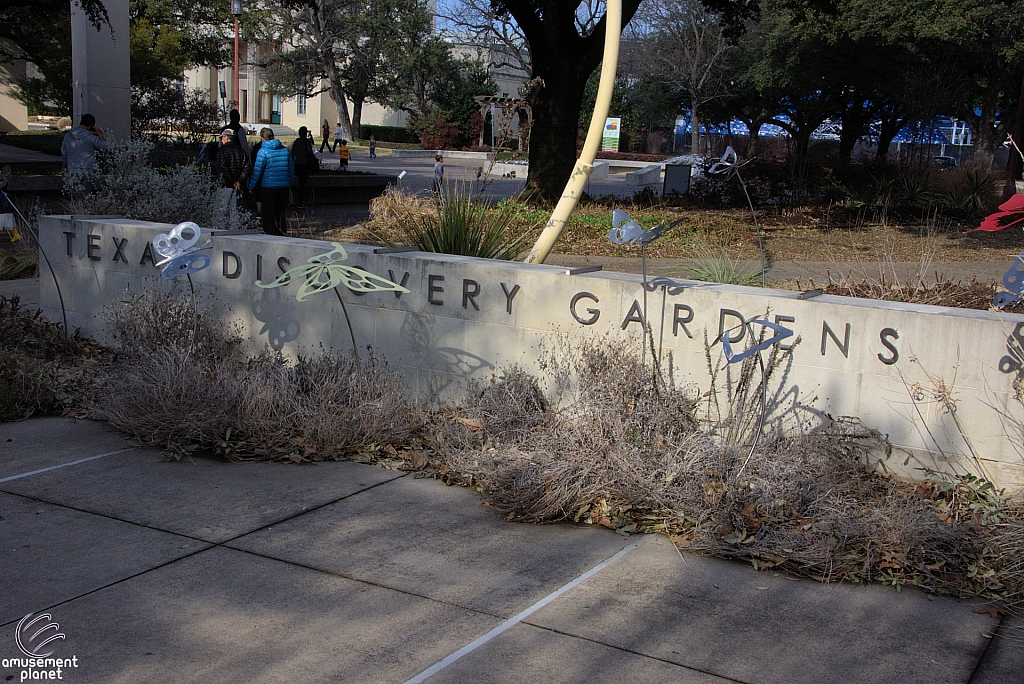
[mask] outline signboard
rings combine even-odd
[[[602,144],[601,151],[606,151],[617,152],[619,149],[619,139],[621,124],[621,118],[607,118],[606,121],[602,138]]]

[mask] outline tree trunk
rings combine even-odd
[[[692,130],[691,133],[691,154],[699,154],[700,138],[698,108],[696,103],[691,97]]]
[[[859,105],[851,105],[843,114],[839,150],[840,158],[845,161],[851,160],[853,151],[857,142],[864,133],[868,122],[865,109]]]
[[[353,141],[352,128],[352,123],[349,113],[346,95],[342,82],[341,75],[334,59],[332,48],[328,47],[323,50],[324,54],[324,61],[330,86],[329,91],[330,96],[338,111],[338,119],[341,123],[343,138],[349,141]]]
[[[530,101],[534,116],[534,121],[530,136],[529,170],[527,194],[544,203],[552,203],[558,200],[578,158],[576,144],[579,125],[579,116],[587,78],[577,79],[566,73],[560,74],[554,73],[545,79],[545,85],[532,91]]]
[[[1001,126],[996,126],[996,118],[997,102],[987,101],[981,105],[981,115],[974,117],[972,123],[976,133],[973,152],[971,160],[981,162],[984,169],[990,169],[994,162],[995,152],[1004,140],[1004,133]]]
[[[352,95],[352,119],[351,124],[352,140],[354,140],[360,136],[361,130],[361,112],[365,98],[365,96],[359,95]]]

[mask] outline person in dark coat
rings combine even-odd
[[[240,112],[236,109],[232,109],[229,114],[229,123],[225,128],[234,131],[240,148],[246,156],[254,156],[255,152],[251,152],[247,139],[246,129],[240,123]]]
[[[221,132],[221,144],[213,165],[220,181],[222,195],[225,208],[230,209],[233,201],[236,207],[242,190],[246,184],[248,177],[248,159],[238,143],[237,137],[232,129],[226,128]]]
[[[309,176],[317,161],[312,140],[304,125],[298,129],[298,137],[294,142],[291,149],[295,173],[298,183],[295,193],[294,201],[297,208],[305,208],[305,191]]]
[[[285,217],[290,189],[294,178],[294,163],[291,153],[274,136],[273,132],[268,128],[264,128],[261,134],[263,141],[257,154],[252,177],[249,183],[249,189],[253,190],[257,185],[261,186],[262,214],[264,232],[269,235],[286,236],[286,222]]]

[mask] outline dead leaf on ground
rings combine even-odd
[[[457,417],[456,420],[465,427],[473,431],[483,430],[484,426],[482,419],[478,418],[473,418]]]
[[[1005,611],[998,608],[994,606],[990,606],[972,611],[977,614],[987,614],[994,618],[998,619],[1000,616],[1005,615]]]
[[[428,464],[428,460],[424,452],[417,450],[413,450],[410,454],[411,467],[418,469],[425,467]]]

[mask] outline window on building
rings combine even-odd
[[[303,94],[298,94],[297,97],[297,107],[296,112],[298,116],[306,116],[306,96]]]

